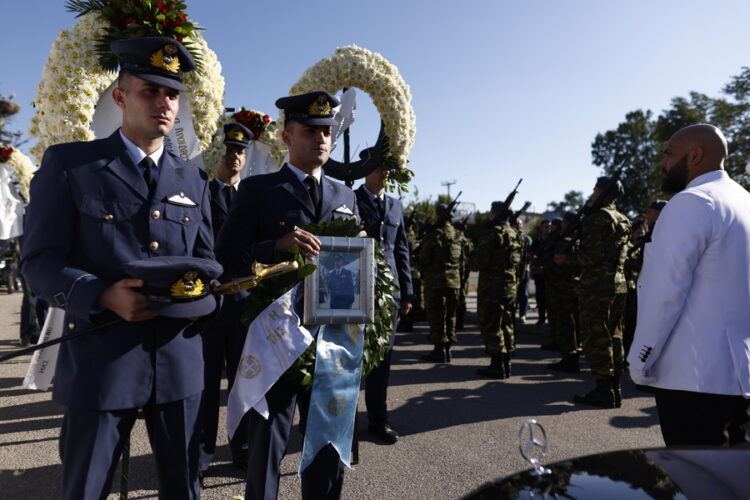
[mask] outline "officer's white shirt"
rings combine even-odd
[[[320,185],[322,174],[322,169],[318,169],[314,174],[308,174],[299,168],[295,166],[288,162],[286,163],[290,169],[295,175],[302,185],[306,187],[304,183],[305,178],[310,176],[315,178],[319,186]]]
[[[717,394],[750,396],[750,194],[721,170],[709,172],[694,179],[687,188],[674,196],[662,211],[654,230],[651,241],[644,249],[644,264],[638,283],[638,311],[636,332],[628,358],[632,378],[637,383],[668,389]]]

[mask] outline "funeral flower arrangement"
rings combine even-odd
[[[237,122],[248,128],[253,134],[252,140],[268,145],[271,149],[273,159],[279,167],[283,161],[283,153],[279,154],[283,145],[278,128],[278,122],[272,120],[270,116],[260,111],[250,110],[242,107],[230,116],[224,115],[221,119],[212,141],[211,147],[204,150],[203,157],[207,172],[212,176],[218,167],[222,155],[224,151],[223,140],[223,126],[228,123]]]
[[[20,151],[11,147],[0,144],[0,165],[7,165],[13,169],[15,176],[19,183],[21,194],[25,201],[29,202],[29,196],[30,182],[35,170],[34,165],[28,157]]]
[[[362,376],[364,377],[383,361],[389,342],[396,306],[393,294],[396,289],[395,279],[385,258],[383,247],[375,244],[376,279],[375,284],[375,322],[366,326]],[[253,289],[252,293],[246,300],[243,321],[248,324],[276,299],[292,288],[300,281],[315,271],[315,265],[305,262],[296,249],[290,251],[276,252],[276,262],[296,260],[300,266],[296,272],[292,272],[263,281]],[[299,384],[309,390],[312,386],[316,354],[316,344],[314,340],[307,349],[285,373],[285,379]],[[303,229],[319,236],[358,237],[367,237],[362,227],[353,219],[337,219],[332,222],[306,225]]]
[[[385,166],[389,171],[388,188],[408,191],[407,185],[414,173],[407,168],[409,152],[414,142],[416,122],[411,100],[410,90],[396,67],[379,54],[354,45],[337,48],[332,56],[321,60],[307,70],[288,92],[293,95],[319,90],[323,90],[334,94],[346,87],[357,87],[369,95],[378,111],[383,122],[388,145]],[[277,147],[284,148],[283,142]],[[278,121],[283,122],[283,115]]]
[[[57,143],[94,140],[94,134],[90,127],[96,105],[101,95],[115,81],[117,62],[113,61],[109,52],[109,42],[118,38],[149,36],[166,36],[180,40],[193,55],[200,69],[186,74],[182,81],[189,90],[183,96],[191,108],[194,128],[203,152],[209,147],[223,112],[224,79],[221,75],[221,66],[215,53],[209,49],[197,26],[189,20],[184,12],[185,4],[177,1],[155,2],[148,0],[77,0],[68,2],[68,8],[78,13],[80,18],[70,30],[63,30],[53,44],[45,65],[35,100],[36,113],[32,120],[30,134],[39,140],[31,151],[39,163],[46,148]]]

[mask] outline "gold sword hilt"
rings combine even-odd
[[[287,273],[299,269],[299,264],[295,261],[285,261],[280,263],[268,265],[255,261],[251,266],[252,275],[236,279],[227,283],[217,286],[212,289],[212,293],[220,295],[226,295],[236,293],[256,287],[261,281],[270,277]]]

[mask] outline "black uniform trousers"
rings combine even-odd
[[[239,320],[244,302],[244,298],[238,294],[225,297],[220,313],[207,324],[202,333],[205,369],[204,370],[204,388],[201,405],[200,468],[201,472],[208,469],[215,453],[219,423],[222,370],[225,366],[228,383],[227,395],[231,390],[243,348],[246,334],[245,328]],[[240,465],[247,463],[247,445],[246,420],[243,420],[229,443],[233,461]]]
[[[138,408],[104,411],[67,407],[64,417],[60,437],[60,455],[62,462],[63,489],[59,497],[64,500],[82,500],[105,499],[110,492],[110,486],[121,454],[138,414]],[[201,397],[200,393],[184,399],[162,404],[149,403],[142,408],[158,471],[160,500],[190,500],[200,498],[200,486],[198,480],[198,436],[197,423]]]
[[[714,394],[654,388],[658,414],[663,438],[667,446],[733,446],[747,441],[746,435],[750,422],[750,400],[738,396]]]
[[[294,383],[287,382],[282,378],[277,381],[265,395],[270,417],[266,420],[254,410],[248,412],[248,426],[249,450],[245,500],[275,500],[278,495],[281,462],[285,454],[292,426],[296,402],[300,410],[300,430],[304,435],[311,394]],[[301,476],[302,498],[312,500],[340,499],[343,484],[344,466],[333,446],[329,444],[320,450],[313,461],[303,472]]]
[[[390,345],[386,351],[383,361],[374,369],[368,375],[365,379],[365,400],[369,424],[378,426],[388,423],[387,414],[387,392],[393,348],[395,340],[395,332],[390,335]],[[397,292],[394,297],[396,302],[396,309],[394,315],[394,331],[397,324],[400,310],[400,299]]]

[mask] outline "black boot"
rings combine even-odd
[[[577,354],[572,354],[566,355],[559,361],[548,365],[548,368],[554,371],[569,373],[580,373],[579,359],[579,355]]]
[[[620,382],[621,374],[615,374],[612,380],[612,389],[614,397],[614,403],[616,408],[620,408],[622,400],[622,394]]]
[[[443,344],[444,350],[445,362],[450,363],[451,361],[451,355],[450,350],[453,344],[454,343],[449,341],[449,342]]]
[[[615,397],[612,389],[613,385],[613,377],[605,377],[607,378],[595,379],[596,387],[591,391],[583,396],[575,395],[574,400],[575,402],[591,406],[606,408],[615,408]]]
[[[503,354],[499,353],[492,355],[489,367],[477,369],[477,373],[481,376],[499,379],[505,378],[505,372],[503,362]]]
[[[443,363],[446,361],[444,348],[442,342],[441,344],[435,345],[432,351],[426,354],[423,354],[420,358],[421,360],[431,362],[439,363]]]
[[[503,369],[504,373],[504,378],[509,378],[511,374],[511,353],[503,353],[502,356]]]

